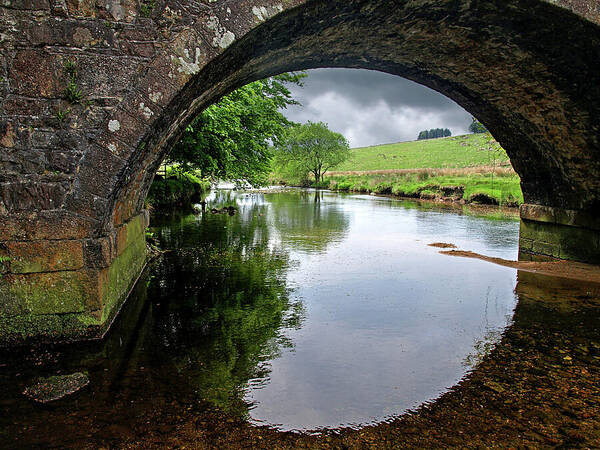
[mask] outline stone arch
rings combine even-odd
[[[228,92],[251,81],[286,71],[322,67],[371,68],[408,78],[447,95],[481,120],[503,145],[520,177],[527,205],[522,208],[521,246],[524,254],[598,262],[600,258],[600,120],[600,73],[595,69],[600,56],[600,11],[595,3],[584,0],[357,0],[351,1],[299,0],[259,2],[253,0],[156,2],[138,5],[123,1],[94,6],[57,2],[13,5],[5,16],[8,42],[3,49],[5,77],[1,144],[14,158],[3,165],[1,213],[6,218],[0,236],[10,260],[4,296],[12,303],[12,317],[25,317],[25,330],[33,316],[60,316],[63,331],[87,321],[102,328],[109,322],[143,265],[143,229],[148,220],[142,205],[158,164],[194,115]],[[64,105],[64,77],[72,77],[81,87],[83,99]],[[46,287],[53,286],[52,301],[42,300]],[[73,61],[77,68],[69,72],[65,61]],[[67,110],[66,125],[56,118]],[[92,106],[83,101],[89,94]],[[56,147],[61,155],[47,151]]]
[[[257,27],[247,27],[278,11],[277,7],[253,7],[250,19],[249,6],[226,3],[214,10],[198,33],[186,30],[176,38],[176,49],[170,47],[153,62],[163,72],[148,74],[141,82],[145,87],[166,75],[186,84],[162,111],[162,116],[148,123],[152,132],[143,136],[135,128],[118,130],[132,148],[145,150],[132,152],[128,159],[129,177],[140,171],[138,159],[153,167],[146,158],[156,155],[154,165],[190,118],[222,95],[248,82],[287,70],[321,67],[347,67],[379,70],[405,77],[430,87],[453,99],[484,122],[506,149],[516,170],[522,178],[524,195],[527,203],[574,210],[592,210],[600,204],[599,190],[600,150],[598,116],[599,78],[590,70],[598,57],[598,27],[560,8],[539,1],[513,2],[408,2],[400,6],[393,2],[308,2],[279,14]],[[148,96],[136,96],[122,106],[131,116],[154,115],[154,103]],[[223,53],[201,66],[208,53],[205,42],[212,38],[212,45],[227,46],[236,35],[243,35]],[[139,183],[145,187],[152,176],[149,172]],[[229,15],[234,20],[231,32],[227,28]],[[105,133],[104,140],[110,145],[110,133]],[[525,26],[534,18],[537,26]],[[141,207],[138,197],[134,210]],[[242,6],[241,12],[229,7]],[[566,46],[556,45],[564,39]]]

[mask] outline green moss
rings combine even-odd
[[[113,262],[107,270],[107,276],[105,284],[102,288],[103,290],[102,302],[103,306],[101,323],[105,323],[113,313],[115,309],[118,309],[126,298],[127,294],[144,267],[146,258],[146,246],[143,222],[141,227],[135,226],[131,228],[132,233],[128,233],[128,240],[132,241],[122,253]]]
[[[37,338],[42,337],[50,339],[55,339],[61,336],[63,330],[61,317],[57,315],[46,315],[42,316],[28,315],[23,316],[7,317],[0,318],[0,344],[26,340],[32,338]]]
[[[98,326],[102,325],[102,322],[100,318],[91,315],[85,314],[75,316],[77,321],[76,325],[87,327],[94,326]]]
[[[13,304],[19,304],[21,310],[27,313],[35,315],[72,313],[83,312],[85,308],[85,299],[89,297],[91,280],[85,271],[69,271],[65,272],[44,273],[23,275],[12,275],[6,276],[0,289],[0,304],[4,305]]]

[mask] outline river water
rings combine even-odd
[[[0,368],[0,435],[7,447],[29,445],[83,446],[116,445],[137,441],[149,433],[169,440],[187,423],[202,435],[225,421],[240,430],[263,424],[273,429],[317,432],[325,428],[359,429],[366,424],[390,423],[402,414],[441,397],[481,364],[513,325],[519,295],[517,270],[478,260],[447,256],[427,244],[438,242],[451,243],[462,249],[507,259],[517,259],[519,221],[515,213],[492,212],[411,202],[379,197],[299,190],[280,192],[241,192],[222,190],[209,194],[206,212],[180,213],[153,219],[151,232],[162,248],[171,250],[150,265],[104,342],[26,351],[17,355],[3,355]],[[89,375],[90,386],[71,397],[43,407],[33,403],[20,393],[39,376],[77,372]],[[234,215],[210,212],[225,205],[238,208]]]

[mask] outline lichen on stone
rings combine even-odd
[[[215,32],[215,35],[213,39],[212,43],[214,47],[219,47],[223,49],[227,48],[234,41],[236,37],[234,33],[228,30],[220,24],[218,17],[214,16],[210,16],[206,24],[209,29]]]
[[[114,119],[109,121],[108,126],[109,131],[114,132],[119,131],[121,127],[120,122],[117,120]]]

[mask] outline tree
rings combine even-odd
[[[321,122],[315,123],[309,121],[305,124],[292,127],[287,130],[284,138],[279,141],[275,147],[276,151],[274,161],[277,167],[297,177],[302,177],[306,179],[308,174],[312,173],[317,184],[322,180],[324,175],[328,170],[345,161],[350,157],[350,150],[348,142],[344,136],[328,129],[327,125]]]
[[[435,138],[446,137],[451,136],[451,132],[448,128],[442,129],[444,128],[435,128],[437,129],[424,130],[420,132],[418,136],[418,140],[432,139]]]
[[[253,185],[264,184],[271,167],[272,145],[277,143],[287,128],[293,125],[280,111],[288,106],[297,104],[286,85],[290,83],[301,85],[306,73],[287,73],[251,83],[222,98],[219,102],[209,107],[194,119],[167,157],[166,162],[178,166],[182,172],[193,171],[203,178],[246,181]]]
[[[469,131],[473,133],[484,133],[488,131],[486,127],[474,117],[472,117],[472,122],[469,127]]]

